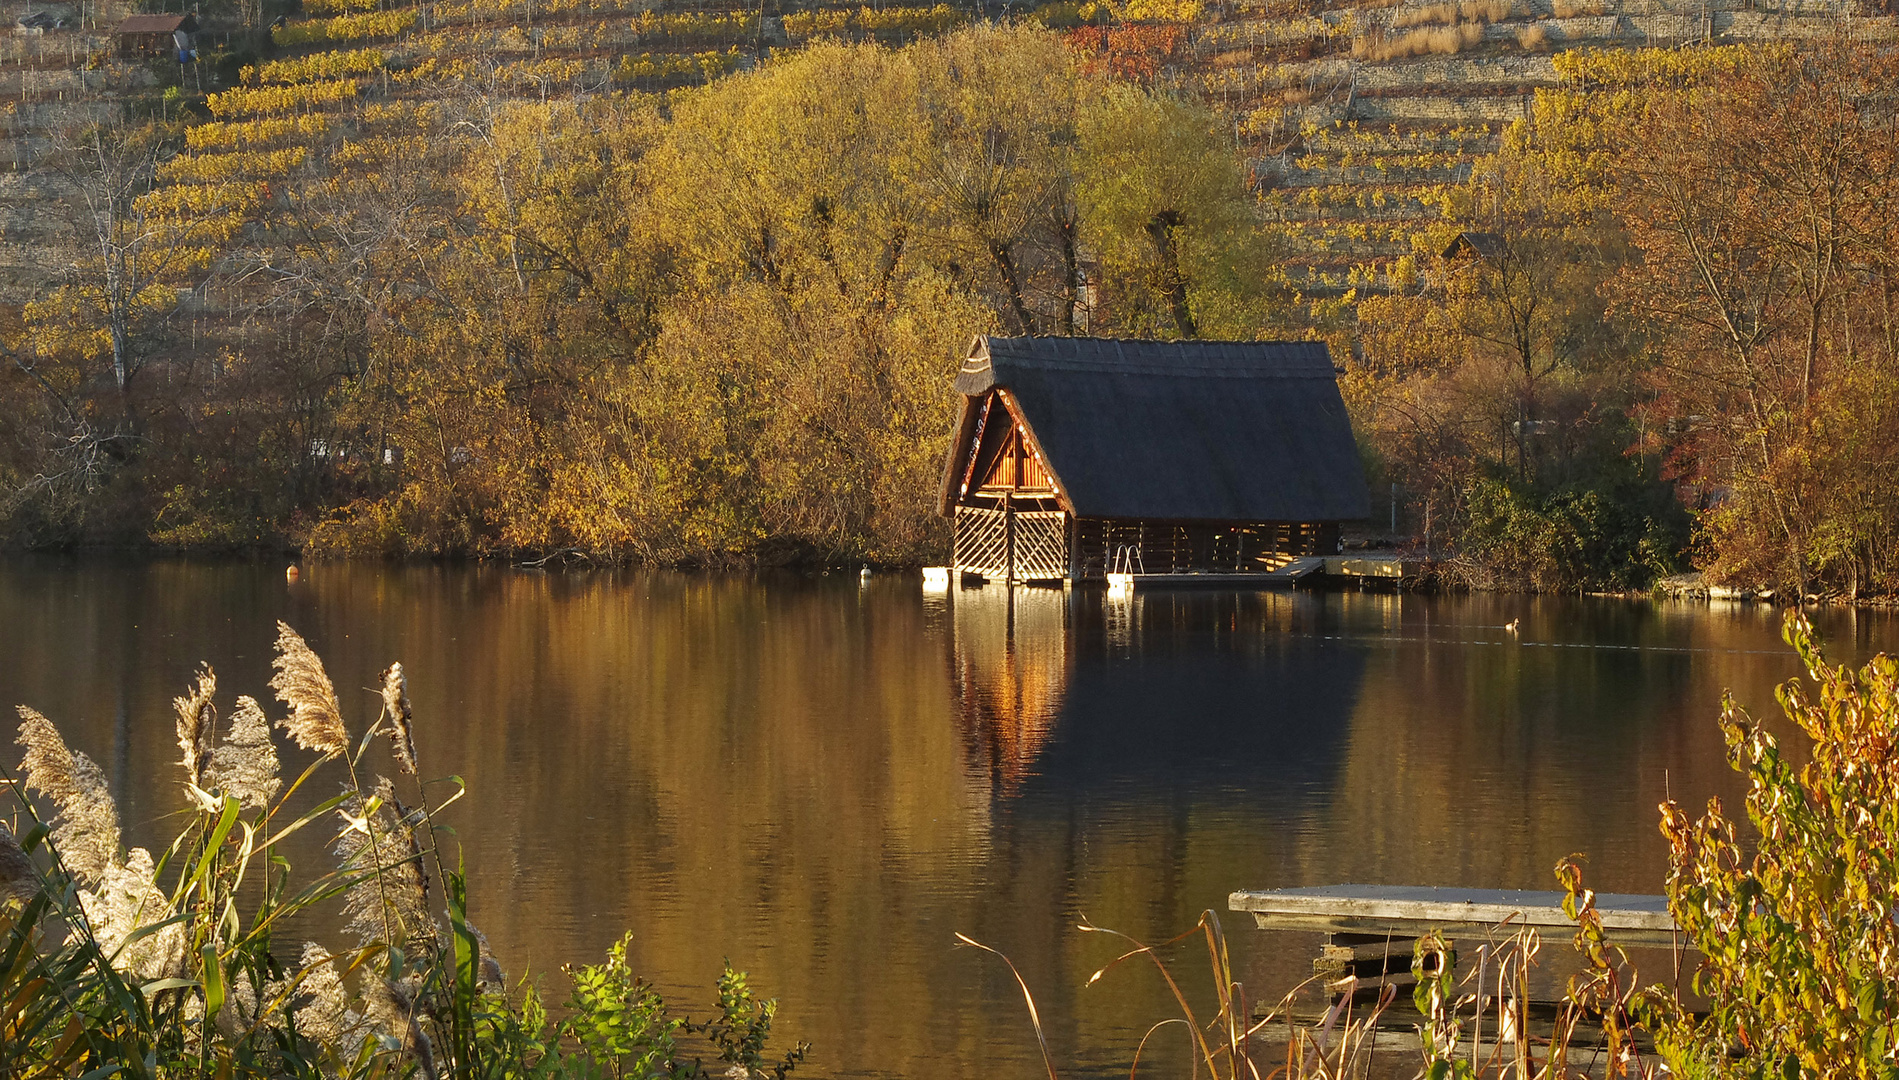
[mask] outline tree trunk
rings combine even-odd
[[[1156,245],[1160,261],[1161,284],[1178,334],[1183,338],[1196,338],[1198,334],[1189,305],[1187,283],[1180,266],[1179,256],[1178,233],[1185,223],[1184,218],[1177,211],[1167,210],[1154,215],[1146,229]]]
[[[1058,323],[1062,336],[1074,336],[1076,328],[1075,308],[1079,302],[1081,285],[1079,260],[1075,234],[1076,226],[1072,216],[1065,216],[1057,220],[1057,228],[1063,262],[1063,301]]]
[[[1021,333],[1025,336],[1033,336],[1035,332],[1033,318],[1024,300],[1018,274],[1013,262],[1012,249],[1010,243],[993,238],[988,244],[989,252],[1001,275],[1010,300],[1012,310],[1018,322]]]

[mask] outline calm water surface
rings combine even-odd
[[[1773,684],[1796,673],[1770,610],[1599,600],[1288,593],[1151,593],[1112,603],[1098,593],[968,591],[926,597],[914,577],[729,577],[319,565],[291,586],[275,564],[0,562],[0,701],[35,704],[108,771],[133,841],[168,838],[164,817],[178,809],[170,701],[201,659],[218,669],[224,709],[239,692],[265,697],[274,620],[288,620],[323,654],[356,731],[376,716],[376,672],[395,659],[410,671],[425,773],[465,776],[472,793],[449,812],[470,864],[472,913],[513,975],[539,971],[551,996],[565,996],[560,964],[594,958],[630,930],[633,965],[701,1016],[722,957],[783,1000],[779,1032],[812,1040],[814,1075],[1027,1078],[1042,1075],[1018,992],[993,957],[951,945],[958,930],[1009,953],[1035,991],[1067,1075],[1107,1074],[1166,1007],[1154,975],[1129,967],[1083,990],[1114,944],[1074,930],[1079,917],[1152,939],[1186,928],[1235,889],[1350,882],[1548,888],[1557,858],[1586,851],[1593,885],[1606,891],[1660,891],[1664,852],[1654,809],[1667,792],[1691,804],[1736,793],[1713,720],[1723,688],[1757,711],[1771,710]],[[1260,933],[1231,918],[1232,947],[1251,993],[1285,989],[1309,967],[1312,939]],[[1819,622],[1845,657],[1899,645],[1899,627],[1886,617],[1836,611]]]

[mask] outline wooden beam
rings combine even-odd
[[[1252,913],[1260,928],[1415,937],[1428,931],[1473,929],[1506,934],[1526,927],[1545,932],[1573,931],[1575,924],[1561,911],[1562,893],[1396,886],[1342,885],[1314,888],[1232,892],[1229,898],[1229,910]],[[1610,938],[1622,945],[1668,947],[1679,943],[1679,932],[1667,909],[1665,896],[1598,893],[1595,907]]]

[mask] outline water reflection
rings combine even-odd
[[[1073,665],[1069,620],[1070,594],[1059,589],[988,587],[956,590],[950,599],[953,609],[953,644],[949,652],[952,693],[971,768],[987,775],[994,794],[1005,797],[1016,795],[1054,729],[1065,699]]]
[[[0,701],[41,707],[107,769],[134,841],[151,843],[177,807],[169,702],[201,658],[217,666],[226,695],[264,693],[274,619],[294,624],[324,656],[355,729],[374,716],[376,672],[398,658],[410,673],[425,772],[466,776],[472,794],[449,812],[470,864],[473,914],[515,974],[594,956],[628,930],[635,964],[703,1015],[708,983],[726,956],[783,999],[782,1029],[813,1040],[815,1075],[1032,1077],[1041,1073],[1017,989],[994,960],[950,945],[959,930],[1007,950],[1036,988],[1067,1075],[1107,1074],[1165,1008],[1164,987],[1137,970],[1082,989],[1114,947],[1073,930],[1079,916],[1153,939],[1184,927],[1234,889],[1352,881],[1546,888],[1556,858],[1585,849],[1596,885],[1620,891],[1656,891],[1663,875],[1654,806],[1668,792],[1692,804],[1735,793],[1712,717],[1722,690],[1771,711],[1773,683],[1794,673],[1769,609],[1599,600],[1288,593],[1142,593],[1112,604],[1098,592],[972,591],[925,597],[913,579],[523,573],[496,567],[316,566],[294,587],[274,565],[30,561],[0,564]],[[1228,926],[1248,986],[1260,994],[1309,970],[1307,943]],[[1850,658],[1899,640],[1891,616],[1835,612],[1821,626]]]

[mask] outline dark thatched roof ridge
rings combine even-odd
[[[1250,522],[1362,520],[1370,516],[1369,492],[1327,348],[1321,342],[1162,342],[1107,339],[977,337],[954,385],[970,406],[992,387],[1010,393],[1074,514],[1095,517]],[[942,501],[946,512],[954,500],[959,446],[953,450]],[[973,426],[965,421],[961,444]]]

